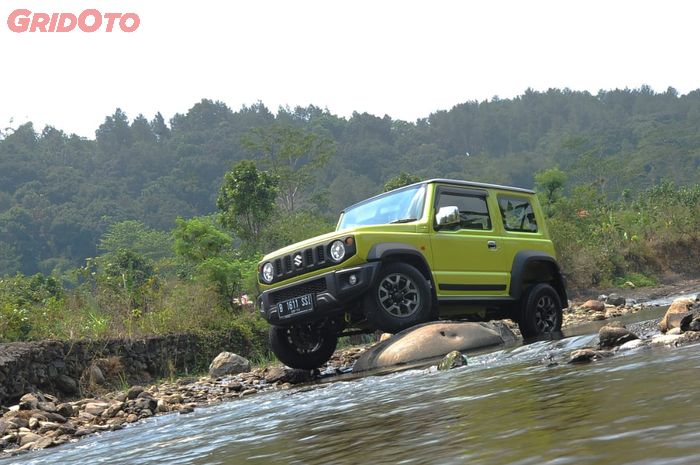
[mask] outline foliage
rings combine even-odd
[[[387,192],[408,185],[422,181],[420,177],[404,172],[402,172],[397,175],[391,178],[385,183],[383,188],[383,192]]]
[[[181,257],[190,262],[195,263],[199,263],[206,260],[217,257],[231,250],[233,238],[225,232],[220,230],[215,224],[211,217],[197,217],[186,220],[179,218],[176,219],[176,226],[172,234],[174,240],[173,244],[173,248],[177,256]]]
[[[113,253],[120,249],[128,249],[133,251],[147,259],[154,261],[172,256],[172,251],[171,238],[167,233],[150,228],[139,221],[131,220],[127,220],[110,225],[105,233],[100,239],[98,245],[98,249],[107,253]]]
[[[221,211],[221,220],[222,224],[232,229],[242,240],[251,244],[257,244],[259,240],[263,227],[273,214],[275,210],[275,200],[277,193],[278,178],[268,173],[258,170],[252,161],[245,160],[236,164],[231,171],[225,174],[217,202],[217,206]]]
[[[552,205],[560,198],[567,178],[566,174],[557,167],[553,167],[536,173],[535,178],[535,182],[536,190],[541,194],[543,206],[549,212]]]

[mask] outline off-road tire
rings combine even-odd
[[[563,314],[561,300],[557,292],[551,285],[544,283],[540,283],[530,288],[527,293],[523,301],[520,314],[518,320],[518,324],[523,338],[528,339],[536,338],[547,334],[558,333],[561,329],[563,318]]]
[[[365,310],[367,319],[372,327],[385,332],[396,333],[402,330],[432,320],[433,297],[428,283],[423,275],[414,267],[408,264],[395,262],[387,264],[381,268],[375,281],[365,296]]]
[[[321,366],[330,359],[336,348],[338,340],[338,334],[322,326],[305,325],[288,327],[271,326],[269,332],[269,340],[273,352],[280,361],[291,368],[310,370]]]

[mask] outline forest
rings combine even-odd
[[[466,102],[411,122],[357,112],[347,119],[315,106],[277,109],[274,113],[261,102],[235,110],[218,101],[204,100],[166,122],[162,115],[127,115],[118,108],[96,129],[94,139],[82,138],[53,127],[35,128],[31,123],[0,131],[0,277],[0,328],[4,339],[81,336],[96,337],[118,328],[121,333],[188,330],[225,324],[227,312],[236,311],[241,293],[254,294],[255,260],[266,251],[333,228],[339,212],[347,205],[412,180],[445,177],[537,188],[549,216],[552,233],[568,279],[576,287],[653,283],[669,273],[693,273],[699,256],[700,89],[681,96],[673,87],[659,93],[645,87],[592,93],[558,89],[540,92],[529,89],[516,98]],[[177,310],[185,306],[201,311],[188,322]],[[65,319],[68,311],[82,323],[71,325]]]

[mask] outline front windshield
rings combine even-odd
[[[377,225],[398,222],[407,222],[419,220],[422,216],[425,194],[425,185],[420,185],[407,189],[403,189],[357,205],[346,210],[342,216],[338,226],[338,230],[360,226]]]

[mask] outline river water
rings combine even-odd
[[[271,392],[197,410],[191,415],[162,415],[117,431],[48,450],[6,459],[1,464],[310,464],[548,464],[553,465],[578,464],[700,464],[700,344],[673,349],[657,348],[627,353],[586,365],[569,365],[564,362],[569,351],[598,342],[592,325],[569,332],[575,335],[556,341],[544,341],[470,356],[468,367],[442,372],[419,369],[328,383],[301,390]]]

